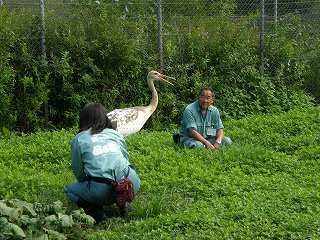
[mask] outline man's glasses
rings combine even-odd
[[[210,101],[213,100],[213,97],[211,96],[200,95],[200,97],[201,99]]]

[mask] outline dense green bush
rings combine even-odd
[[[117,7],[105,8],[82,8],[80,6],[70,15],[74,17],[70,23],[61,18],[60,22],[53,19],[48,24],[48,28],[52,29],[48,34],[48,41],[50,84],[49,104],[51,117],[54,124],[59,124],[62,126],[73,126],[77,120],[79,109],[86,103],[90,101],[97,101],[101,102],[110,110],[130,103],[135,104],[143,104],[150,94],[146,89],[146,75],[148,67],[145,65],[148,61],[141,58],[141,51],[145,48],[143,39],[145,26],[140,23],[134,23],[121,18],[121,13]]]
[[[30,13],[22,10],[18,11],[13,14],[9,13],[6,8],[1,7],[0,12],[0,24],[1,42],[0,53],[1,57],[0,66],[1,73],[0,75],[1,97],[0,103],[1,109],[1,119],[0,126],[9,128],[18,129],[22,131],[32,129],[37,126],[42,126],[44,121],[43,118],[43,104],[47,98],[47,94],[46,77],[42,76],[39,63],[40,54],[38,41],[37,41],[39,34],[37,26],[39,25],[38,19],[34,16],[30,17]]]
[[[222,112],[224,118],[240,118],[249,114],[260,113],[273,113],[291,109],[295,107],[311,105],[312,98],[305,94],[302,87],[307,68],[306,62],[297,60],[297,64],[290,64],[296,58],[301,55],[302,47],[290,52],[291,47],[274,45],[281,40],[289,45],[296,44],[297,40],[283,36],[287,31],[276,29],[283,35],[270,37],[268,44],[266,57],[273,65],[268,67],[265,75],[261,76],[259,71],[260,61],[257,53],[258,45],[258,34],[255,29],[248,29],[249,18],[234,23],[220,17],[219,19],[214,19],[208,23],[201,23],[200,26],[206,26],[213,32],[208,32],[196,30],[189,34],[180,36],[176,39],[170,39],[168,46],[169,63],[170,69],[175,75],[180,76],[176,93],[177,103],[181,97],[181,105],[193,101],[196,97],[202,85],[212,86],[218,98],[216,104]],[[275,70],[282,72],[281,76],[275,74]],[[285,73],[282,66],[288,63]],[[183,53],[178,52],[177,49],[184,49]],[[175,62],[183,62],[175,67]],[[173,47],[180,44],[179,48]]]
[[[309,61],[308,70],[306,74],[307,76],[305,81],[304,84],[310,94],[311,94],[316,97],[317,102],[320,102],[320,41],[319,41],[316,46],[314,51],[311,51],[311,53],[308,59]]]
[[[71,127],[76,125],[80,108],[89,101],[98,101],[105,105],[108,110],[128,106],[147,105],[150,100],[150,93],[147,87],[146,78],[147,72],[152,69],[158,69],[157,30],[156,10],[154,4],[150,2],[130,6],[129,12],[122,3],[113,4],[93,1],[87,2],[81,1],[77,4],[56,6],[46,12],[46,32],[47,64],[44,70],[40,64],[39,27],[39,19],[34,13],[25,11],[8,11],[5,7],[1,8],[0,32],[4,42],[0,47],[0,84],[2,97],[0,101],[0,129],[16,129],[24,131],[33,131],[42,127],[44,123],[44,104],[48,102],[49,124],[53,127]],[[220,109],[224,118],[240,118],[249,114],[278,112],[312,104],[311,98],[304,93],[305,86],[317,97],[317,77],[317,46],[303,43],[310,41],[311,37],[303,31],[302,20],[295,17],[286,18],[266,36],[266,68],[264,77],[259,72],[260,67],[258,29],[254,23],[259,19],[255,14],[234,21],[229,19],[235,8],[233,1],[221,1],[209,4],[208,9],[216,9],[214,16],[208,12],[206,17],[196,16],[166,17],[164,24],[165,72],[177,78],[174,88],[163,84],[157,84],[160,99],[158,109],[146,126],[162,128],[179,122],[183,108],[197,97],[199,89],[205,84],[213,87],[217,96],[217,105]],[[313,53],[306,60],[298,57],[308,50]],[[192,28],[186,30],[185,24],[191,24]]]

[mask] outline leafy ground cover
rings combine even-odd
[[[293,110],[279,115],[257,116],[225,122],[226,134],[232,138],[234,143],[231,147],[217,151],[182,149],[172,144],[171,131],[141,132],[128,138],[128,142],[131,159],[138,169],[141,180],[141,191],[133,204],[134,210],[126,220],[110,214],[110,218],[100,225],[82,230],[73,238],[92,239],[320,239],[320,196],[319,192],[320,172],[320,107]],[[52,203],[59,200],[68,205],[62,188],[74,179],[71,171],[69,155],[69,143],[75,131],[39,132],[39,133],[0,139],[0,199],[18,198],[30,202]]]

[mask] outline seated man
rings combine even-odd
[[[188,105],[185,109],[182,117],[180,134],[174,134],[173,138],[175,142],[181,146],[185,146],[191,148],[198,148],[205,147],[209,149],[219,149],[221,145],[231,145],[232,143],[230,138],[224,136],[223,126],[218,109],[212,105],[215,99],[214,93],[212,89],[208,87],[201,88],[199,99],[196,101]]]

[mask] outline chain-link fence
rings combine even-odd
[[[229,0],[225,1],[217,0],[191,0],[187,1],[177,0],[166,1],[162,0],[153,1],[149,0],[123,1],[119,0],[114,0],[109,2],[103,1],[111,5],[117,5],[123,12],[123,17],[130,20],[149,19],[157,25],[156,29],[157,41],[160,58],[159,63],[163,69],[166,57],[163,51],[166,43],[165,39],[168,35],[189,33],[198,27],[200,23],[213,21],[227,16],[235,21],[245,17],[251,16],[251,27],[257,29],[260,36],[260,51],[264,53],[264,33],[271,31],[271,27],[289,16],[299,17],[303,23],[304,30],[313,33],[319,32],[320,27],[320,0],[287,0],[283,1],[279,0]],[[67,17],[68,9],[75,5],[75,1],[69,0],[0,0],[1,7],[7,7],[12,11],[28,11],[33,15],[37,14],[41,15],[41,3],[44,4],[46,12],[55,12],[56,18]],[[83,7],[93,4],[99,5],[101,0],[95,0],[82,5]],[[40,41],[44,41],[40,36],[32,36]],[[176,30],[174,34],[172,27]],[[157,17],[157,22],[153,21]],[[170,26],[169,30],[166,28]],[[146,39],[149,39],[147,35]]]

